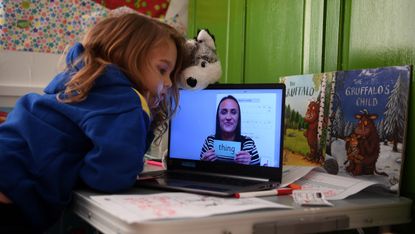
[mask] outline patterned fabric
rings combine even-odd
[[[110,9],[115,9],[123,6],[127,6],[139,12],[155,18],[164,18],[166,14],[167,9],[169,5],[170,0],[92,0]]]
[[[250,164],[252,165],[256,165],[260,164],[260,159],[256,146],[254,142],[250,137],[246,136],[242,136],[242,142],[241,151],[245,151],[249,152],[251,156],[251,160]],[[214,142],[215,138],[214,135],[211,135],[206,138],[201,152],[200,157],[206,152],[211,149],[214,148]],[[217,158],[220,161],[230,162],[234,163],[234,161],[233,160],[229,160],[229,158],[222,157],[218,155]]]
[[[182,34],[185,36],[187,35],[188,15],[188,7],[189,3],[188,0],[170,0],[169,6],[164,19],[161,19],[161,21],[170,25],[180,32]]]
[[[23,0],[19,1],[13,0],[2,0],[0,3],[0,50],[14,50],[35,52],[56,53],[62,53],[68,45],[72,45],[82,37],[87,28],[95,23],[98,18],[108,15],[108,10],[104,7],[89,0]]]
[[[187,16],[187,0],[180,0],[176,3],[171,16],[165,18],[169,6],[170,0],[63,0],[0,0],[0,50],[7,50],[61,54],[68,46],[72,46],[76,41],[80,41],[87,29],[95,24],[99,20],[108,16],[134,12],[149,15],[175,27],[185,35],[187,25],[187,21],[183,21]]]

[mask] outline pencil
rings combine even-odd
[[[277,189],[261,191],[246,192],[238,193],[234,194],[234,197],[237,198],[259,197],[268,196],[275,196],[284,195],[288,195],[292,193],[292,189],[290,188],[279,188],[281,189]]]

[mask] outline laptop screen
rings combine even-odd
[[[219,85],[212,85],[205,89],[197,91],[185,90],[180,90],[180,100],[177,111],[170,123],[168,165],[201,170],[213,171],[222,173],[243,174],[240,170],[252,170],[252,173],[259,173],[258,168],[263,168],[264,173],[273,168],[281,168],[282,160],[282,135],[284,110],[285,88],[283,84],[223,84]]]

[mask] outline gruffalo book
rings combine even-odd
[[[326,101],[330,95],[330,86],[333,73],[324,73],[320,74],[314,74],[300,75],[281,77],[280,82],[285,83],[286,87],[284,142],[283,164],[297,166],[322,166],[325,161],[325,145],[326,138],[329,108],[329,102]]]
[[[332,170],[333,174],[357,177],[364,179],[374,180],[384,185],[393,191],[398,193],[401,176],[405,145],[409,92],[411,76],[411,66],[393,66],[379,68],[344,71],[337,71],[332,78],[329,121],[328,134],[326,149],[326,161],[332,159],[331,167],[337,167],[337,170]]]
[[[347,176],[374,181],[399,194],[399,188],[404,160],[410,83],[412,75],[412,66],[407,65],[365,69],[329,72],[323,73],[280,77],[280,81],[286,84],[286,101],[284,135],[284,152],[283,161],[284,165],[297,166],[322,166],[328,173],[343,176]]]

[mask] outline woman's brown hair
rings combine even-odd
[[[67,99],[63,100],[65,102],[80,102],[86,98],[95,81],[104,71],[107,65],[111,64],[115,64],[124,72],[140,93],[144,94],[141,70],[145,66],[149,66],[147,59],[149,53],[157,43],[170,38],[175,44],[177,49],[177,57],[176,64],[171,76],[172,85],[167,96],[158,106],[151,109],[153,120],[151,126],[157,136],[161,136],[167,129],[167,122],[176,109],[179,97],[178,90],[179,73],[181,72],[186,55],[184,47],[185,40],[183,36],[177,32],[174,28],[156,20],[139,14],[131,13],[107,18],[99,22],[89,30],[82,42],[84,51],[77,62],[83,61],[84,65],[71,79],[67,84],[64,92]]]

